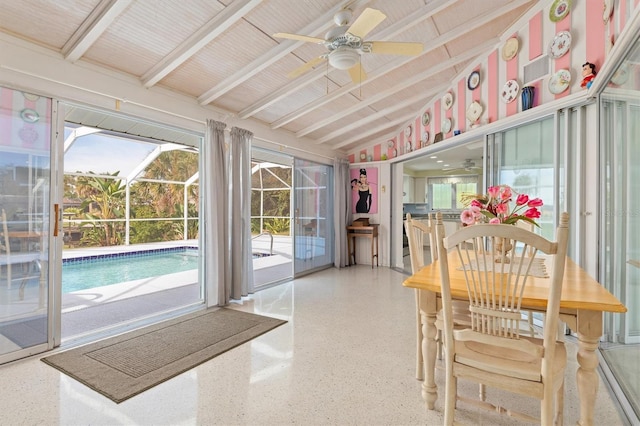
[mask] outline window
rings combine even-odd
[[[474,194],[479,192],[478,187],[479,178],[476,174],[472,176],[433,177],[427,179],[427,185],[428,203],[433,209],[440,210],[462,209],[466,206],[461,201],[463,194],[468,193]]]

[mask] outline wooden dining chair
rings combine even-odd
[[[533,311],[525,311],[524,313],[527,317],[527,324],[530,336],[535,336],[536,333],[533,318]],[[534,225],[528,222],[521,221],[516,222],[516,226],[529,231],[532,232],[534,231]],[[534,252],[533,248],[529,247],[526,251],[526,255],[532,256]]]
[[[479,224],[463,228],[445,237],[441,218],[436,219],[436,229],[443,304],[445,368],[446,373],[444,418],[446,425],[453,425],[457,400],[526,420],[546,425],[562,423],[564,378],[567,357],[564,342],[558,341],[556,332],[559,319],[559,310],[568,240],[568,213],[562,213],[556,233],[556,241],[551,241],[524,229],[510,225]],[[532,266],[538,253],[547,254],[547,261],[551,263],[545,326],[542,339],[520,335],[522,293],[527,285],[527,278],[533,274]],[[540,419],[535,419],[528,415],[503,408],[485,401],[477,401],[457,395],[457,382],[459,378],[468,379],[485,385],[536,398],[541,401]],[[452,307],[451,276],[454,272],[465,277],[456,283],[464,285],[471,315],[471,325],[465,329],[454,328]],[[499,238],[523,249],[508,252],[509,263],[496,261],[506,255],[492,249]],[[446,254],[453,250],[451,256],[459,260],[461,270],[453,271],[456,266]],[[526,253],[530,247],[533,251],[533,257]]]
[[[429,214],[427,221],[413,219],[410,213],[406,213],[405,228],[408,241],[412,273],[415,274],[426,264],[425,259],[425,243],[429,241],[430,262],[437,260],[438,256],[436,245],[435,225],[433,214]],[[416,289],[415,292],[416,314],[416,377],[419,381],[424,379],[424,358],[422,344],[422,321],[420,309],[420,290]],[[454,322],[470,323],[470,317],[466,304],[454,300]],[[442,342],[441,313],[439,313],[436,321],[437,335],[436,337],[437,347],[436,351],[438,359],[442,359]]]
[[[408,241],[411,267],[413,275],[425,265],[425,254],[424,245],[426,241],[430,241],[430,261],[432,262],[437,259],[437,252],[435,244],[435,230],[431,224],[432,218],[430,214],[427,223],[412,218],[410,213],[407,213],[404,225]],[[424,380],[424,360],[422,348],[422,323],[420,309],[420,290],[415,289],[416,325],[416,379],[420,380]]]

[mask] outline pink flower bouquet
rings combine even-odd
[[[464,225],[472,225],[481,222],[486,222],[498,224],[514,224],[520,220],[539,226],[534,219],[540,218],[541,214],[537,207],[543,206],[543,201],[539,198],[530,199],[528,195],[524,194],[517,194],[507,185],[494,186],[489,187],[486,195],[467,195],[462,198],[468,200],[468,208],[461,213],[461,220]],[[516,195],[515,206],[511,205],[514,195]]]

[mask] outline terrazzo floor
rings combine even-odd
[[[414,362],[414,291],[401,286],[405,275],[388,268],[359,265],[339,270],[332,268],[257,292],[233,308],[288,320],[286,324],[157,386],[120,404],[115,403],[40,361],[41,355],[0,366],[0,425],[256,425],[442,425],[442,399],[437,400],[435,411],[427,410],[421,397],[420,382],[415,379]],[[576,424],[579,418],[578,399],[575,384],[576,344],[568,341],[569,362],[566,377],[564,424]],[[460,403],[456,415],[457,422],[473,425],[519,425],[514,419],[485,411]],[[594,424],[620,425],[624,422],[606,386],[601,383],[596,404]],[[488,399],[535,415],[539,409],[538,401],[488,389]],[[477,384],[459,381],[460,392],[472,397],[477,393]],[[441,396],[444,387],[442,370],[437,370],[437,382]]]

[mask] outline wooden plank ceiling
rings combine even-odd
[[[238,117],[263,121],[275,129],[281,128],[315,140],[319,144],[346,152],[394,136],[433,98],[439,95],[464,68],[498,42],[501,34],[536,2],[528,0],[228,0],[0,0],[0,30],[59,52],[70,62],[86,61],[134,76],[146,87],[162,86],[195,98],[203,105],[212,105]],[[325,45],[274,37],[279,32],[298,34],[324,39],[327,32],[336,26],[333,18],[335,13],[346,8],[352,11],[351,25],[368,7],[379,10],[387,16],[364,37],[365,41],[419,42],[423,44],[422,52],[414,56],[361,53],[360,62],[367,77],[363,82],[353,82],[348,71],[329,67],[326,60],[296,78],[287,78],[291,71],[328,52]]]

